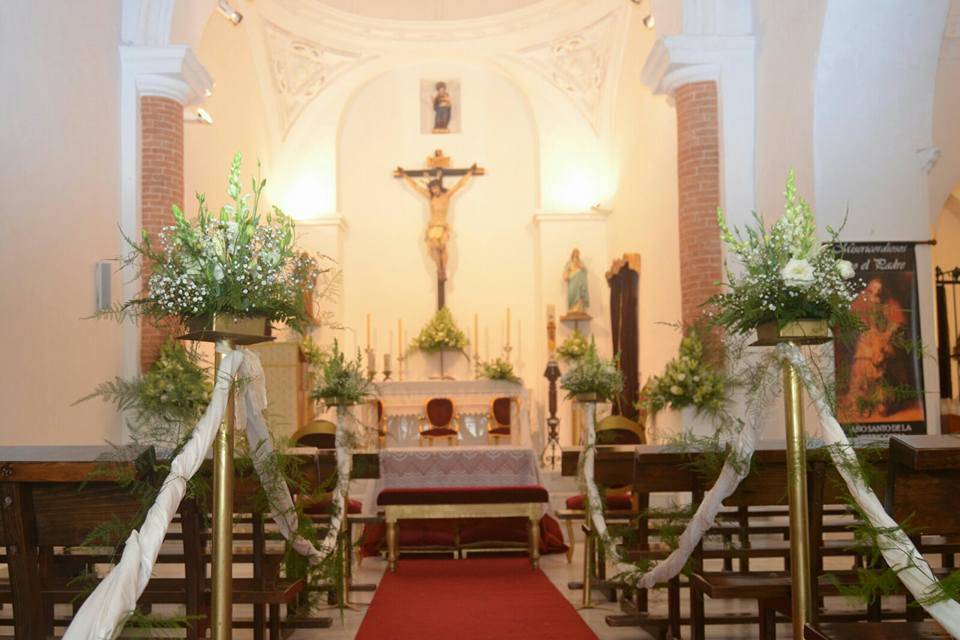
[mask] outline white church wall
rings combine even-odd
[[[262,175],[269,181],[265,190],[267,203],[279,203],[280,182],[273,169],[263,101],[255,75],[246,30],[252,28],[246,20],[235,26],[215,13],[207,23],[196,55],[215,81],[215,86],[211,96],[204,101],[203,108],[209,112],[213,120],[213,125],[187,121],[184,127],[184,185],[185,209],[189,216],[196,213],[195,193],[206,193],[209,207],[217,208],[226,202],[226,181],[233,155],[239,151],[243,157],[243,186],[249,191],[251,177],[256,175],[258,159],[262,166]]]
[[[532,216],[536,207],[537,169],[535,137],[527,105],[522,95],[505,79],[482,68],[437,61],[403,68],[383,75],[360,90],[345,110],[338,141],[340,210],[346,223],[343,254],[344,284],[344,323],[358,334],[344,337],[348,346],[366,347],[366,313],[372,315],[380,355],[387,351],[389,335],[394,334],[388,350],[397,356],[397,321],[402,318],[408,343],[436,309],[435,269],[423,242],[427,216],[427,201],[391,175],[395,167],[420,168],[435,149],[442,148],[457,168],[477,163],[488,171],[453,197],[450,216],[452,228],[446,300],[460,327],[472,335],[474,314],[479,314],[481,359],[497,357],[503,345],[507,307],[511,309],[512,357],[519,374],[529,379],[541,372],[534,370],[535,273]],[[455,77],[461,81],[463,134],[421,135],[419,129],[420,78]],[[408,362],[408,379],[425,378],[437,369],[436,357],[413,354]],[[470,378],[470,366],[461,358],[449,358],[457,378]],[[444,186],[451,187],[455,179],[448,178]]]
[[[931,233],[928,177],[930,149],[933,145],[934,90],[938,59],[949,2],[945,0],[880,7],[865,0],[827,3],[815,84],[814,139],[816,200],[820,223],[838,227],[849,210],[849,216],[842,237],[848,240],[927,240]],[[935,344],[932,279],[920,277],[921,338],[925,344]],[[924,363],[924,384],[927,389],[927,432],[939,432],[937,368],[931,359]],[[931,274],[933,267],[930,246],[917,246],[917,272]]]
[[[642,26],[643,12],[634,10],[631,15],[625,54],[619,83],[612,139],[613,171],[617,188],[609,218],[609,252],[611,260],[628,253],[639,253],[641,257],[639,293],[639,360],[641,384],[650,376],[661,373],[667,362],[676,356],[681,334],[669,325],[679,322],[681,313],[677,208],[677,139],[675,110],[665,96],[656,96],[639,81],[640,71],[658,33]],[[604,297],[609,300],[609,289],[604,281]]]
[[[5,96],[0,102],[0,145],[6,156],[0,172],[0,268],[4,274],[0,302],[7,323],[0,344],[6,368],[0,395],[5,412],[0,444],[87,444],[119,439],[120,421],[111,407],[97,400],[70,406],[99,383],[120,374],[121,327],[113,321],[81,319],[95,313],[95,262],[119,255],[119,75],[120,1],[81,0],[68,3],[5,2],[0,9],[0,55]],[[118,299],[121,277],[112,278],[114,300]]]
[[[931,224],[936,224],[945,201],[960,181],[960,118],[956,117],[960,110],[960,0],[951,0],[942,40],[936,78],[933,114],[933,145],[940,155],[929,174],[929,199]]]
[[[756,181],[757,209],[769,222],[783,214],[785,178],[791,169],[796,172],[798,189],[817,211],[814,187],[814,161],[813,146],[814,82],[826,0],[817,0],[801,3],[786,3],[775,0],[760,0],[756,5],[755,27],[757,52],[757,113]]]

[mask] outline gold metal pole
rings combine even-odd
[[[792,622],[794,638],[804,638],[804,626],[811,620],[811,587],[807,492],[803,393],[799,374],[789,362],[784,362],[783,368],[786,423],[786,440],[790,534],[790,551],[792,578]]]
[[[212,584],[211,631],[213,640],[232,640],[232,567],[234,470],[233,466],[234,448],[235,404],[233,384],[231,384],[224,421],[221,425],[213,445],[213,507],[214,511],[212,545]],[[221,353],[216,353],[216,375],[220,375]]]

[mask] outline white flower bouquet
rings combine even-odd
[[[311,322],[310,293],[322,272],[315,259],[295,249],[294,223],[276,206],[262,218],[258,210],[265,181],[258,177],[252,181],[253,194],[242,194],[240,179],[241,156],[237,153],[230,169],[227,193],[232,202],[223,206],[217,215],[209,212],[204,194],[197,194],[199,209],[196,219],[188,220],[180,208],[173,204],[174,224],[161,229],[158,248],[145,231],[140,243],[131,243],[134,250],[126,265],[140,261],[149,274],[145,294],[126,303],[113,313],[122,315],[141,315],[157,319],[171,317],[188,318],[226,314],[242,317],[262,317],[299,329]]]
[[[742,273],[727,272],[726,290],[710,299],[715,322],[735,333],[747,333],[763,323],[775,321],[782,327],[790,322],[807,319],[828,321],[835,328],[852,328],[858,325],[857,319],[850,311],[850,304],[859,292],[852,264],[838,253],[837,231],[827,227],[832,243],[823,244],[817,239],[814,217],[809,205],[797,194],[794,174],[791,170],[787,180],[785,214],[767,230],[761,217],[755,213],[756,227],[730,230],[722,210],[718,210],[718,221],[724,242],[743,266]]]

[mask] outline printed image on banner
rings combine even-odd
[[[851,307],[863,324],[860,334],[839,336],[835,342],[835,356],[837,387],[837,413],[839,422],[850,428],[851,435],[873,438],[902,434],[925,434],[926,428],[923,395],[923,379],[915,248],[914,243],[844,243],[840,249],[853,266],[864,288]]]

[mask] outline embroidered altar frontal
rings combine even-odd
[[[494,447],[463,447],[438,449],[418,448],[406,448],[386,449],[380,452],[380,489],[417,488],[493,487],[514,487],[540,485],[536,455],[531,448],[498,446]]]

